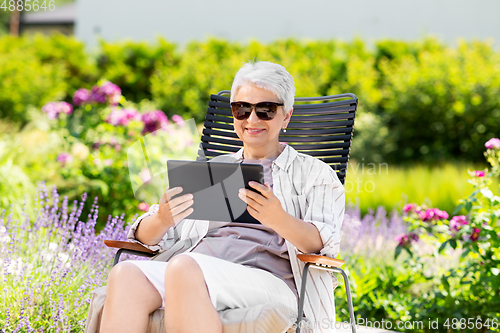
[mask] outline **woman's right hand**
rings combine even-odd
[[[194,202],[192,194],[186,194],[172,198],[180,193],[184,190],[180,187],[176,187],[171,189],[167,187],[166,191],[161,198],[159,202],[159,208],[157,213],[157,217],[164,223],[165,223],[171,227],[188,216],[192,213],[194,209],[190,207]]]

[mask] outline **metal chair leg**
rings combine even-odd
[[[350,318],[351,329],[352,333],[356,333],[357,332],[355,319],[350,288],[349,280],[345,271],[340,268],[336,267],[325,267],[312,264],[312,268],[315,268],[330,271],[341,274],[344,280],[344,284],[346,289],[346,294],[349,312]],[[306,263],[303,270],[301,291],[299,298],[299,306],[298,317],[296,323],[297,326],[296,333],[300,333],[301,329],[300,324],[302,319],[303,313],[304,302],[305,294],[305,288],[309,266],[312,263]]]
[[[306,285],[308,269],[311,263],[306,263],[303,270],[302,279],[301,291],[300,292],[299,298],[298,315],[296,323],[296,333],[300,333],[301,329],[301,323],[303,315],[304,302],[305,298]]]

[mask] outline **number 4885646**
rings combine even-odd
[[[42,10],[46,11],[48,9],[53,12],[56,8],[55,5],[55,0],[49,0],[47,5],[47,0],[43,0],[40,5],[40,0],[4,0],[0,8],[6,11],[37,11]]]

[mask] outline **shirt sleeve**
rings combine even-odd
[[[157,251],[169,248],[173,243],[174,237],[172,228],[170,228],[160,242],[156,245],[147,245],[141,242],[136,238],[135,233],[140,223],[146,218],[153,215],[157,212],[159,208],[159,204],[153,204],[146,213],[138,217],[136,221],[132,225],[128,232],[127,239],[132,242],[138,243],[149,249],[153,251]]]
[[[317,173],[309,173],[318,175],[311,183],[306,192],[306,211],[303,220],[316,226],[319,232],[323,243],[323,247],[318,254],[334,258],[338,255],[340,247],[340,232],[345,210],[345,194],[344,187],[331,167],[322,163],[319,166],[317,162],[312,169],[318,168]]]

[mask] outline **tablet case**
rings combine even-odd
[[[184,189],[181,195],[189,193],[193,194],[193,211],[187,218],[194,219],[229,222],[260,223],[248,213],[246,203],[238,197],[239,189],[244,187],[251,190],[256,191],[248,185],[248,181],[255,181],[264,184],[264,179],[263,166],[259,164],[249,164],[197,161],[167,160],[169,187],[171,188],[180,186]]]

